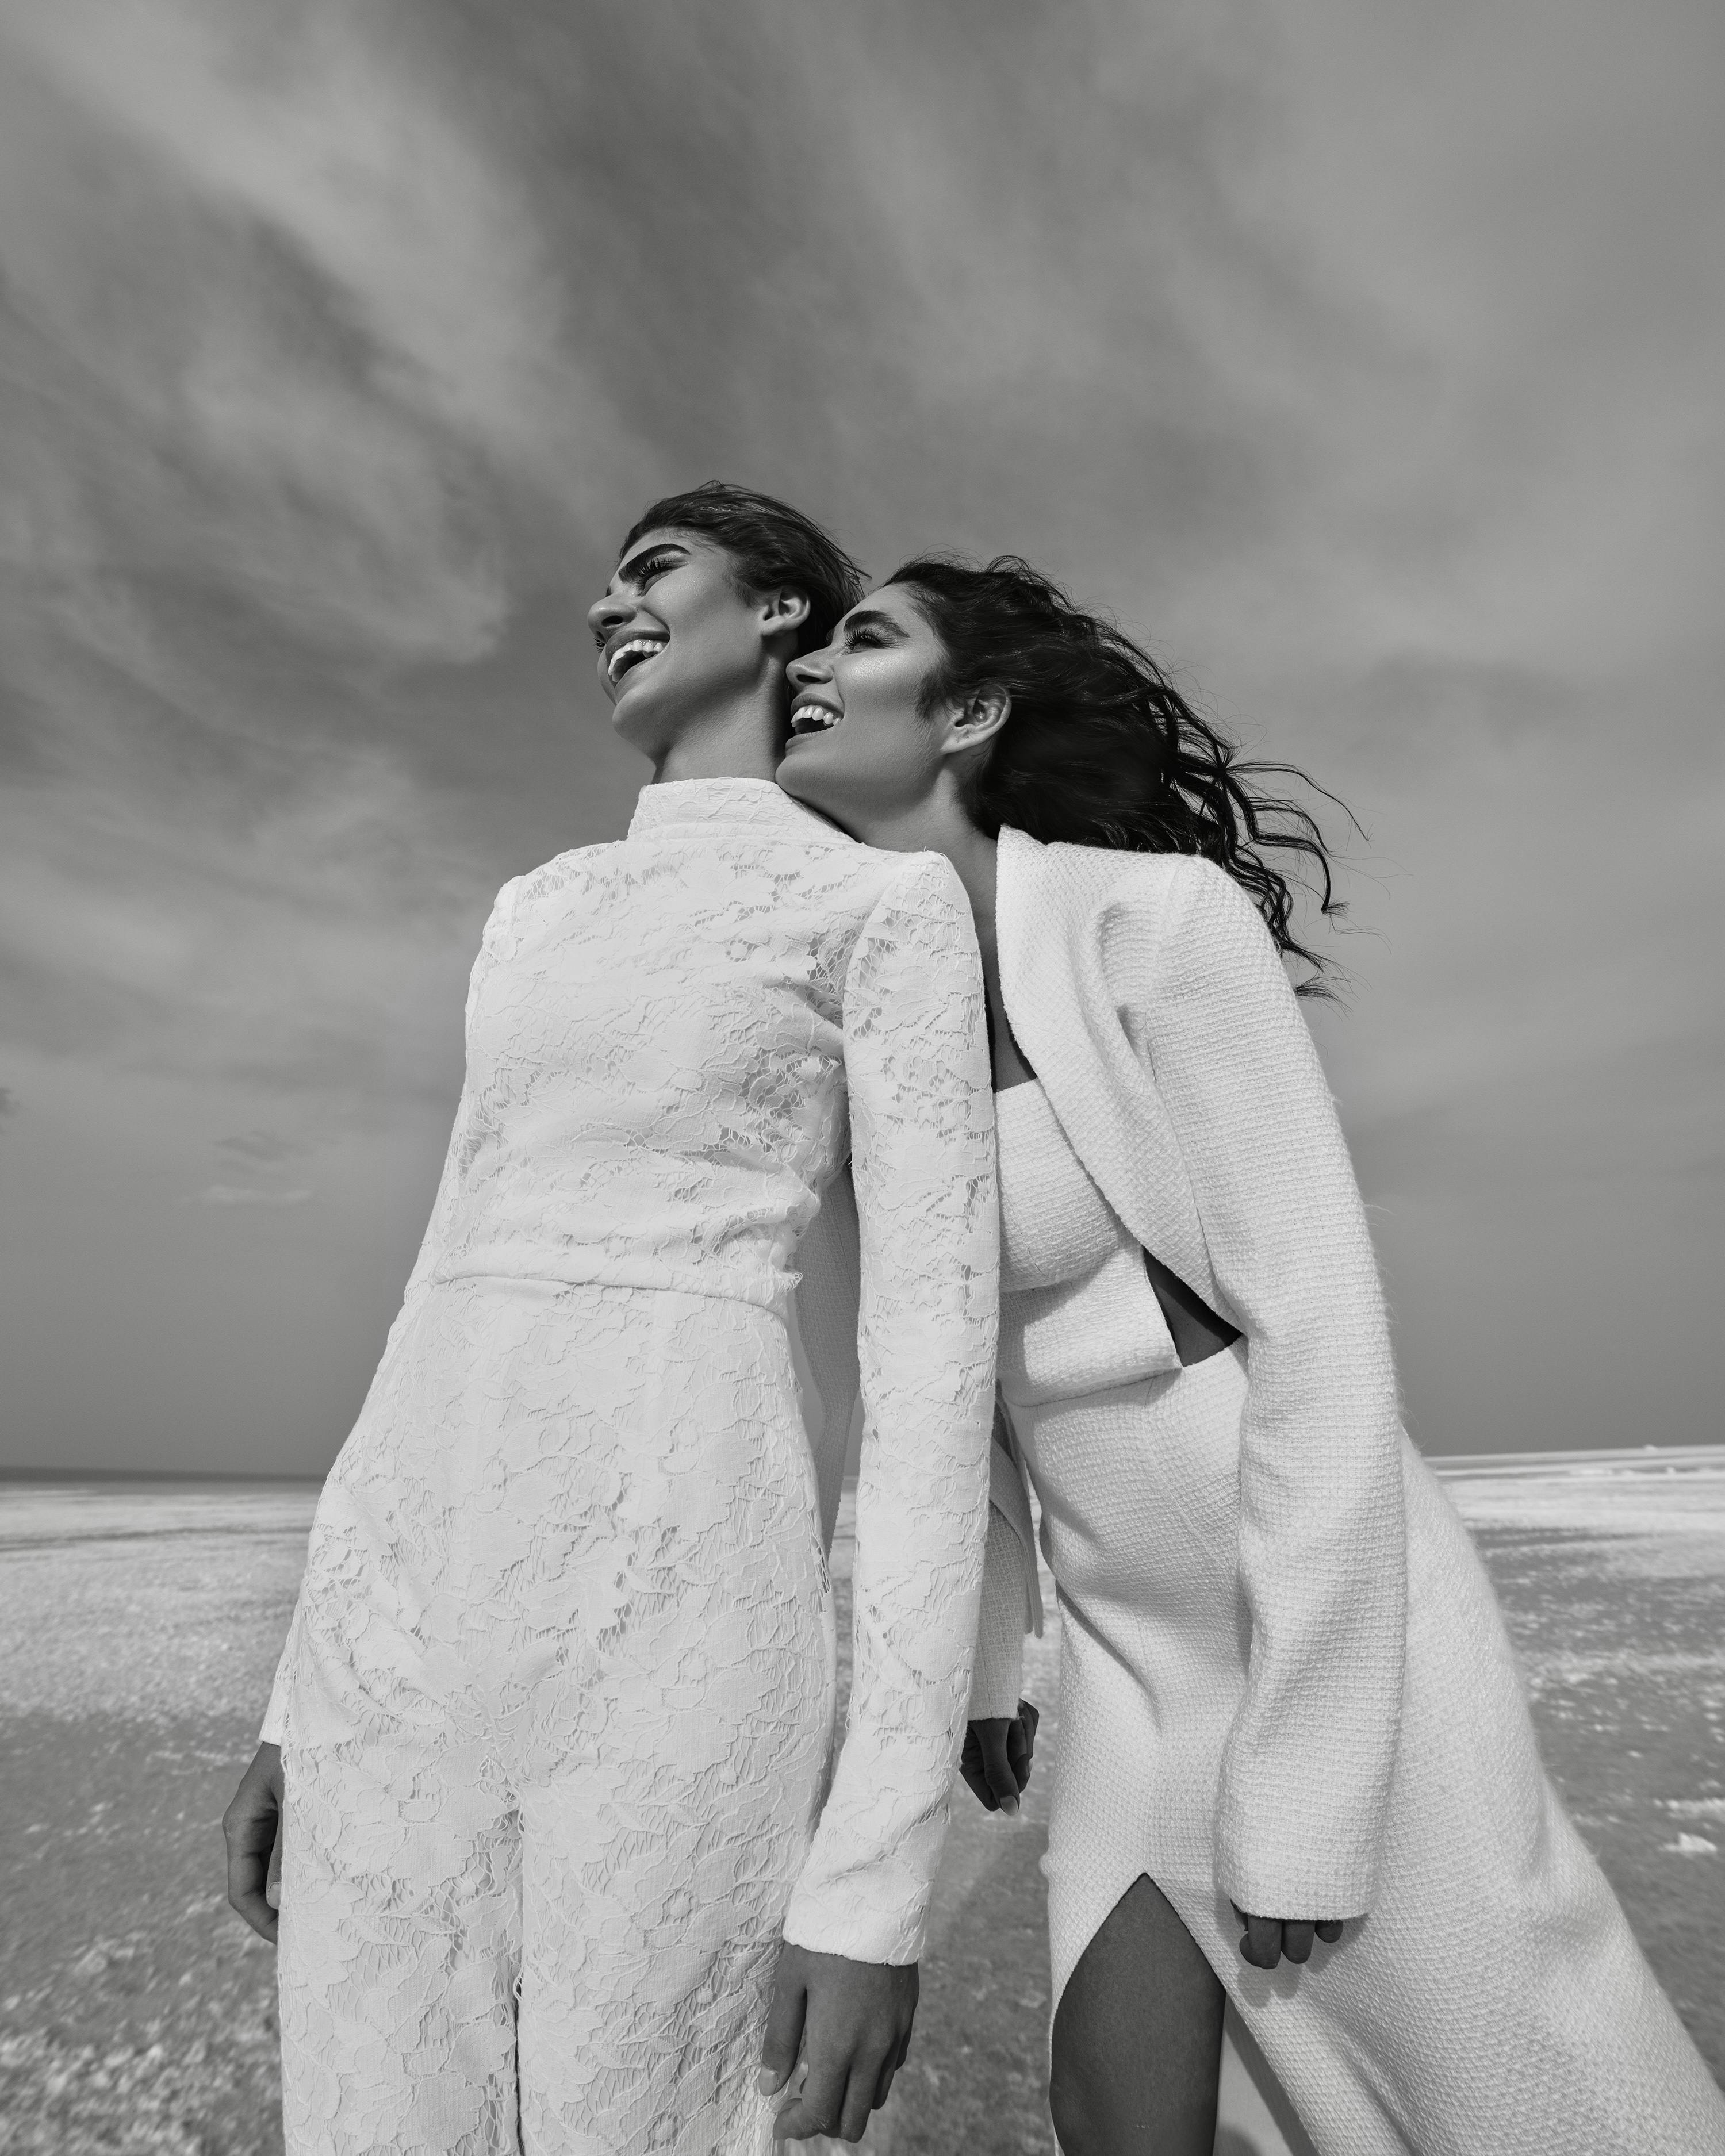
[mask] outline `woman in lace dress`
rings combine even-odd
[[[999,1231],[982,976],[965,894],[942,858],[870,852],[788,799],[770,780],[784,732],[783,667],[855,595],[849,563],[807,520],[761,498],[711,487],[657,506],[635,529],[592,623],[617,727],[655,764],[625,839],[569,852],[505,886],[486,926],[466,1005],[466,1081],[429,1228],[362,1412],[326,1483],[259,1756],[231,1820],[238,1902],[267,1931],[260,1861],[285,1785],[279,1943],[286,2143],[292,2152],[762,2152],[809,1997],[809,2086],[783,2128],[861,2130],[907,2041],[921,1938],[963,1722],[985,1536]],[[798,1250],[850,1155],[860,1226],[861,1322],[848,1309],[866,1417],[857,1510],[855,1678],[847,1738],[828,1794],[835,1655],[819,1491],[797,1373],[833,1360],[834,1342],[795,1334]],[[781,2067],[757,2085],[774,1964]]]
[[[1067,2156],[1210,2156],[1224,1995],[1232,1999],[1319,2150],[1354,2156],[1722,2156],[1725,2107],[1543,1771],[1499,1612],[1463,1527],[1401,1430],[1382,1298],[1363,1210],[1324,1080],[1281,963],[1300,951],[1248,779],[1142,653],[1015,561],[979,570],[914,562],[846,617],[831,645],[793,666],[793,737],[779,781],[871,844],[945,851],[970,891],[991,993],[1002,1199],[1001,1386],[1062,1599],[1062,1716],[1047,1859],[1054,1989],[1051,2107]],[[1033,1569],[1027,1506],[1011,1470],[1001,1475],[973,1707],[1000,1788]],[[1325,866],[1315,831],[1296,823],[1285,837]]]

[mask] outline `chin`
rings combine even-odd
[[[670,715],[649,698],[631,702],[624,694],[612,706],[610,721],[614,732],[633,749],[653,760],[663,756],[675,742],[675,725]]]
[[[853,837],[860,836],[854,818],[849,814],[840,790],[821,783],[819,774],[798,769],[798,758],[791,756],[780,762],[774,778],[783,791]]]
[[[803,757],[788,748],[775,769],[774,778],[783,790],[812,806],[824,807],[821,796],[823,793],[818,773],[811,773],[806,769]]]

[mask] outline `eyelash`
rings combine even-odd
[[[880,648],[885,642],[878,631],[865,629],[851,632],[847,636],[845,648],[849,650],[870,647]]]
[[[644,589],[649,583],[667,570],[676,566],[674,557],[650,556],[637,565],[633,580],[638,591]],[[596,649],[603,650],[607,640],[603,632],[595,632],[593,641]]]

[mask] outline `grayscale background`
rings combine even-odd
[[[877,576],[912,550],[1020,551],[1144,639],[1214,719],[1262,753],[1299,762],[1346,801],[1346,1008],[1313,1013],[1388,1276],[1410,1429],[1429,1455],[1554,1456],[1452,1484],[1504,1594],[1553,1769],[1717,2072],[1725,2051],[1725,1459],[1664,1449],[1718,1446],[1725,1245],[1725,1018],[1717,914],[1724,856],[1725,13],[1712,0],[0,0],[0,2141],[24,2153],[247,2156],[275,2148],[269,1954],[223,1910],[214,1820],[246,1755],[297,1576],[312,1493],[356,1412],[422,1230],[459,1086],[463,983],[492,894],[507,876],[624,827],[645,768],[611,737],[582,621],[635,513],[658,493],[719,475],[783,494],[829,523]],[[918,2051],[882,2148],[1043,2151],[1042,1781],[1018,1835],[962,1813],[942,1887]],[[1055,1635],[1032,1658],[1058,1743]]]
[[[490,896],[508,875],[622,827],[644,767],[609,737],[581,620],[636,511],[660,490],[721,475],[782,492],[833,525],[876,575],[916,547],[1023,552],[1145,636],[1225,726],[1307,766],[1356,810],[1351,1014],[1320,1024],[1389,1277],[1413,1431],[1430,1452],[1716,1440],[1725,1158],[1719,948],[1725,507],[1725,16],[1711,0],[729,0],[723,8],[541,0],[4,0],[0,13],[0,699],[8,783],[0,845],[3,1456],[13,1464],[318,1472],[348,1427],[423,1225],[458,1086],[461,988]]]

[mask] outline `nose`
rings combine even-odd
[[[802,655],[790,662],[786,669],[787,679],[793,687],[812,686],[832,680],[834,675],[825,651],[822,650]]]
[[[589,608],[587,617],[590,629],[596,638],[606,639],[629,619],[633,611],[633,601],[619,594],[608,593]]]

